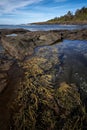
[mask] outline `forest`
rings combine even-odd
[[[85,23],[83,24],[87,23],[87,8],[85,7],[80,8],[82,9],[77,9],[74,14],[70,11],[66,12],[68,13],[63,16],[57,17],[56,17],[52,19],[47,21],[47,23],[64,23],[62,24],[66,23],[64,24],[72,23],[76,23],[74,24],[78,23],[76,24],[81,23]]]

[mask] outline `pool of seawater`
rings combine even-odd
[[[17,34],[13,33],[14,34],[5,35],[8,37],[12,36],[13,37],[17,36]]]
[[[49,59],[53,57],[54,60],[57,56],[59,60],[59,73],[57,72],[58,73],[56,78],[56,82],[59,81],[57,82],[62,82],[64,81],[70,84],[74,83],[75,84],[81,89],[85,92],[87,93],[87,42],[86,40],[80,41],[82,40],[62,40],[64,41],[57,44],[49,46],[47,46],[37,47],[35,50],[35,54],[38,56],[47,58],[49,62]]]

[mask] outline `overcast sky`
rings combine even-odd
[[[35,22],[45,21],[55,17],[58,17],[67,13],[68,10],[69,12],[69,10],[73,12],[74,13],[76,9],[81,8],[84,6],[87,7],[87,0],[0,0],[0,24],[19,24]]]

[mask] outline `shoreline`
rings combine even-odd
[[[87,22],[62,22],[64,23],[60,22],[54,22],[56,23],[48,22],[38,22],[34,23],[30,23],[30,25],[34,25],[32,24],[39,25],[87,25]],[[28,25],[28,24],[27,23],[27,25]]]

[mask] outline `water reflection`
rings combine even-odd
[[[13,36],[14,37],[18,35],[14,33],[13,34],[5,35],[8,37]]]
[[[53,63],[55,63],[55,59],[57,59],[58,57],[59,62],[56,62],[55,67],[54,65],[55,69],[54,69],[55,71],[55,79],[56,77],[55,82],[57,83],[58,81],[58,83],[63,81],[67,81],[66,82],[71,84],[72,83],[76,84],[81,89],[85,92],[87,92],[87,41],[83,40],[85,41],[75,40],[64,40],[63,42],[50,46],[45,46],[36,48],[36,50],[35,51],[37,56],[44,57],[49,61],[49,59],[53,60]]]

